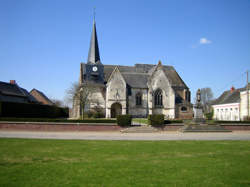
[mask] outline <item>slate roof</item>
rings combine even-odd
[[[31,95],[37,99],[35,100],[39,100],[37,101],[41,102],[40,99],[35,97],[35,95],[33,96],[32,92],[37,92],[45,101],[46,99],[46,101],[49,105],[53,105],[53,102],[42,92],[34,88],[30,91],[30,93]]]
[[[123,76],[128,85],[132,87],[139,88],[147,88],[147,83],[148,79],[153,72],[157,65],[147,64],[135,64],[135,66],[123,66],[117,65],[119,66],[113,65],[104,65],[104,78],[106,82],[107,82],[109,78],[115,67],[118,67],[119,70]],[[163,69],[165,74],[173,87],[182,87],[187,88],[186,84],[184,82],[173,67],[171,66],[163,66]]]
[[[147,88],[147,84],[149,75],[148,74],[144,74],[128,73],[124,73],[122,74],[127,84],[132,87],[137,88]]]
[[[232,93],[231,90],[224,91],[221,96],[212,102],[212,105],[229,104],[230,103],[239,103],[240,101],[240,92],[245,91],[246,89],[246,87],[242,87],[244,88],[235,89]]]
[[[29,102],[33,102],[37,103],[38,101],[30,94],[29,93],[26,89],[20,87],[16,84],[12,84],[0,81],[0,95],[12,97],[13,98],[13,102],[17,101],[16,100],[15,98],[24,98],[23,102],[24,101]],[[2,98],[4,98],[3,96]],[[3,99],[2,101],[4,101]]]
[[[26,96],[22,91],[16,84],[12,84],[0,81],[0,93],[6,95],[11,96],[26,97]]]
[[[94,20],[92,33],[91,37],[90,46],[89,50],[87,63],[94,64],[99,64],[101,63],[100,60],[99,50],[98,43],[97,35],[96,30],[96,25]]]

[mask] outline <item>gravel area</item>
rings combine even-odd
[[[250,140],[250,131],[238,131],[223,133],[192,133],[170,132],[166,132],[144,133],[131,133],[109,132],[41,132],[19,131],[14,131],[0,130],[0,138],[21,138],[44,139],[62,139],[93,140]]]

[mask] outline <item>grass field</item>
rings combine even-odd
[[[250,186],[250,141],[110,141],[44,140],[10,139],[0,139],[0,186],[210,186]]]

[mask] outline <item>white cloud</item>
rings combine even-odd
[[[203,44],[209,44],[213,42],[211,41],[206,38],[200,38],[200,42],[198,43]]]

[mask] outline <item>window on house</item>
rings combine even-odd
[[[162,106],[162,92],[159,88],[158,91],[157,89],[154,95],[154,102],[155,106]]]
[[[141,93],[137,93],[136,96],[136,105],[138,106],[142,105],[142,97]]]

